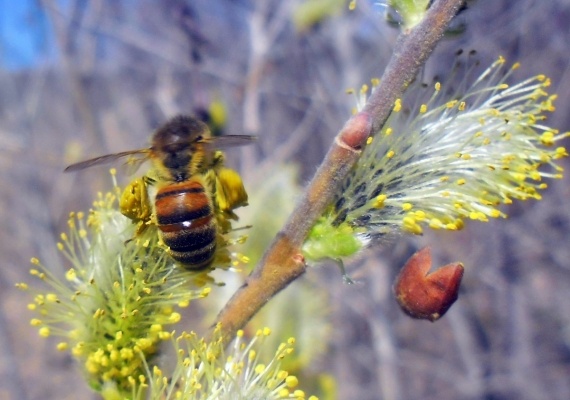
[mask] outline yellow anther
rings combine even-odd
[[[372,203],[372,207],[379,209],[383,208],[385,206],[385,202],[387,198],[387,196],[383,194],[379,194],[375,199],[373,205]]]
[[[402,103],[401,99],[396,99],[393,109],[394,112],[398,112],[400,111],[402,107]]]

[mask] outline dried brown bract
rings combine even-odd
[[[432,263],[430,247],[424,247],[413,255],[405,264],[395,281],[394,288],[396,299],[403,311],[414,318],[427,319],[433,322],[442,317],[457,299],[460,284],[463,276],[464,268],[461,263],[452,263],[444,266],[429,274]]]

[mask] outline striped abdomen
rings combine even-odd
[[[190,180],[172,184],[159,189],[156,196],[155,208],[158,226],[164,242],[170,249],[171,256],[177,261],[185,265],[188,269],[199,270],[207,267],[212,263],[216,248],[216,227],[212,204],[201,182],[197,180]]]

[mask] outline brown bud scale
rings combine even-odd
[[[464,271],[462,263],[452,263],[444,266],[429,274],[432,262],[430,247],[424,247],[413,255],[406,263],[396,279],[394,286],[394,292],[398,303],[404,312],[414,318],[427,319],[433,322],[442,317],[457,299],[460,285]]]

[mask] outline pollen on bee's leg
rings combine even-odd
[[[404,312],[414,318],[427,319],[433,322],[442,317],[457,299],[460,285],[464,271],[462,263],[452,263],[444,266],[429,274],[429,271],[432,263],[430,247],[424,247],[413,255],[406,263],[396,279],[394,286],[394,292],[398,303]]]

